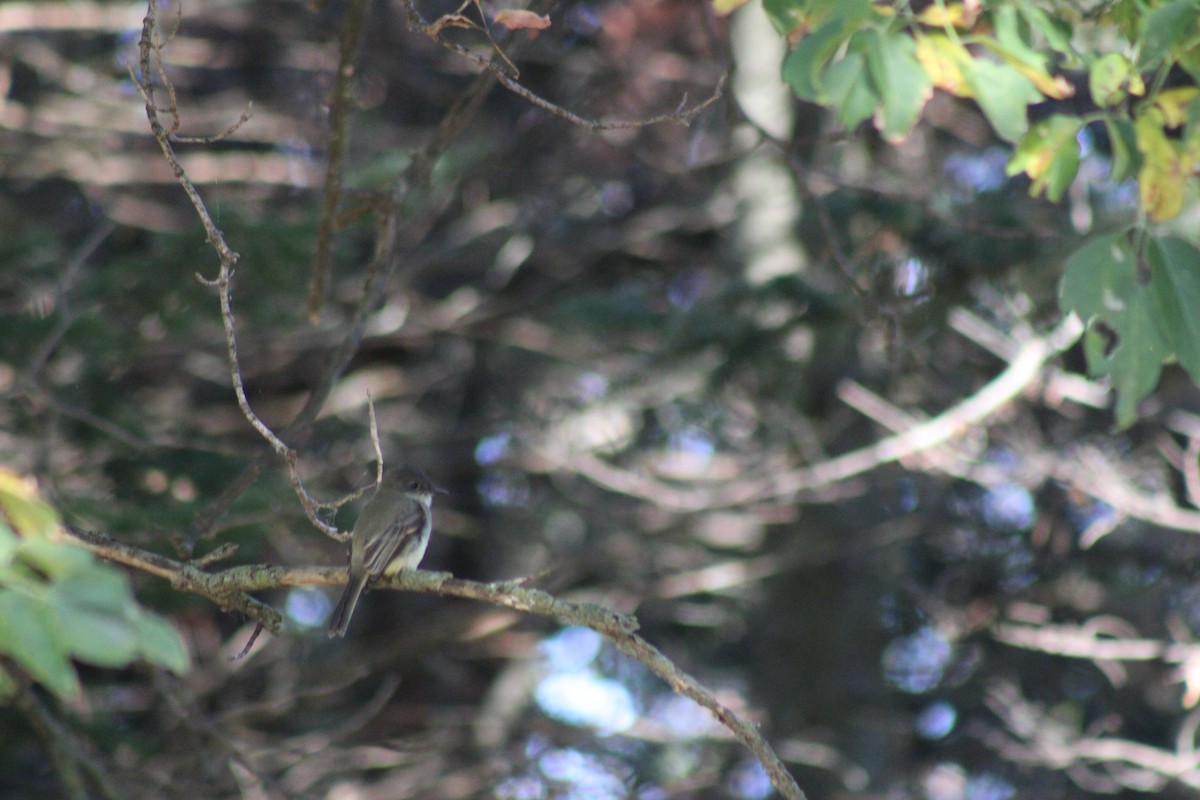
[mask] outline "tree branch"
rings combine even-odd
[[[518,581],[484,583],[456,578],[448,573],[405,571],[395,575],[382,577],[373,588],[397,589],[470,599],[556,620],[563,624],[585,626],[604,636],[618,649],[646,666],[678,693],[688,697],[710,711],[727,728],[758,758],[779,793],[790,800],[803,800],[805,796],[773,749],[753,724],[717,700],[711,692],[635,632],[640,627],[635,617],[592,603],[563,600],[539,589],[525,587]],[[175,588],[212,599],[225,609],[236,608],[278,635],[283,629],[283,619],[275,610],[248,596],[249,592],[300,586],[343,585],[348,577],[343,567],[288,567],[277,565],[243,565],[213,572],[117,542],[102,534],[68,530],[69,535],[98,556],[167,579]]]

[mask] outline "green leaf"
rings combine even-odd
[[[1053,115],[1035,125],[1021,141],[1006,169],[1009,176],[1023,170],[1032,180],[1030,195],[1035,197],[1044,191],[1051,201],[1057,202],[1076,175],[1079,162],[1079,148],[1076,138],[1083,123],[1079,118],[1061,115]]]
[[[995,32],[1004,52],[1010,57],[1032,65],[1043,66],[1045,62],[1044,57],[1031,46],[1021,28],[1018,10],[1015,4],[1005,4],[1000,6],[995,15]]]
[[[102,666],[117,667],[129,664],[138,654],[138,638],[134,623],[139,612],[124,574],[98,564],[89,569],[68,576],[53,587],[49,601],[61,623],[62,647],[82,661]]]
[[[814,21],[815,14],[809,12],[805,20],[815,28],[812,32],[804,36],[786,56],[782,68],[782,76],[799,98],[816,103],[823,103],[821,77],[826,67],[849,38],[856,32],[875,21],[876,15],[870,0],[849,0],[829,5],[830,14],[817,25]]]
[[[104,564],[95,563],[66,577],[55,585],[52,593],[56,601],[70,608],[131,619],[136,610],[136,604],[126,576],[122,573]]]
[[[998,54],[1003,60],[1025,77],[1042,93],[1049,97],[1060,99],[1071,96],[1074,92],[1073,85],[1063,77],[1055,77],[1047,71],[1046,58],[1033,47],[1014,5],[1004,5],[996,12],[996,39],[984,36],[977,37],[975,41],[988,47]]]
[[[9,672],[0,665],[0,703],[9,700],[16,695],[17,685]]]
[[[6,567],[13,559],[19,547],[20,540],[7,525],[0,522],[0,570]]]
[[[1102,17],[1103,21],[1113,24],[1131,45],[1138,35],[1138,28],[1144,20],[1146,15],[1143,0],[1116,0]]]
[[[916,47],[912,37],[900,33],[888,34],[881,31],[875,31],[875,47],[867,50],[867,61],[872,79],[883,101],[876,111],[876,126],[888,141],[899,141],[906,137],[916,123],[925,104],[932,93],[932,82],[916,57]]]
[[[809,14],[806,0],[763,0],[763,9],[778,33],[785,36],[805,22]]]
[[[17,553],[17,558],[26,563],[51,579],[56,580],[72,572],[85,569],[94,562],[92,554],[83,548],[60,542],[39,538],[22,540]]]
[[[1031,81],[1010,65],[975,59],[965,69],[966,78],[983,112],[998,134],[1007,141],[1015,142],[1025,134],[1028,128],[1027,105],[1042,101],[1042,96]]]
[[[1169,54],[1172,49],[1200,33],[1200,4],[1195,0],[1174,0],[1153,9],[1146,15],[1144,31],[1141,38],[1141,48],[1138,61],[1139,68],[1144,70],[1155,67]]]
[[[1089,89],[1094,100],[1101,106],[1112,106],[1123,102],[1129,92],[1139,96],[1145,92],[1144,83],[1132,64],[1126,57],[1118,53],[1109,53],[1098,59],[1092,64],[1089,73]]]
[[[1085,350],[1092,375],[1110,375],[1117,395],[1116,413],[1118,424],[1125,428],[1136,419],[1137,404],[1151,392],[1157,384],[1163,362],[1171,352],[1155,321],[1154,301],[1148,288],[1138,283],[1136,259],[1129,242],[1122,233],[1097,238],[1086,244],[1071,257],[1060,286],[1060,304],[1064,312],[1075,311],[1088,326],[1089,335],[1085,340]],[[1117,343],[1106,353],[1094,327],[1096,323],[1103,323],[1117,336]]]
[[[142,614],[137,619],[137,630],[141,655],[149,661],[167,668],[178,674],[186,672],[189,666],[188,652],[181,638],[170,624],[156,615]]]
[[[1019,7],[1020,13],[1030,27],[1040,33],[1052,49],[1067,55],[1073,54],[1073,50],[1071,45],[1072,33],[1071,25],[1064,19],[1050,16],[1042,9],[1027,3],[1022,3]]]
[[[1153,239],[1148,243],[1147,255],[1151,268],[1151,282],[1149,287],[1153,300],[1159,330],[1184,367],[1196,382],[1200,383],[1200,316],[1197,312],[1200,307],[1200,251],[1182,239],[1170,237],[1161,239]]]
[[[47,606],[14,591],[0,591],[0,652],[9,655],[36,680],[62,699],[70,698],[79,692],[78,676],[55,635],[56,619]]]
[[[812,33],[804,37],[787,55],[784,60],[782,70],[783,79],[791,86],[795,94],[801,99],[816,103],[821,102],[821,96],[819,75],[845,39],[844,25],[840,19],[835,19],[826,23]]]
[[[1110,176],[1110,180],[1114,183],[1119,183],[1135,174],[1141,166],[1141,157],[1137,147],[1133,124],[1127,120],[1107,118],[1104,120],[1109,139],[1112,163]]]
[[[839,119],[847,129],[852,129],[871,116],[879,100],[870,81],[867,69],[866,59],[859,52],[848,52],[845,57],[831,65],[823,75],[824,95],[828,103],[836,108]]]

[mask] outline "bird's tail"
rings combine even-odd
[[[367,583],[368,576],[365,572],[360,575],[351,574],[347,585],[337,605],[331,615],[327,629],[327,633],[330,638],[344,636],[356,605]]]

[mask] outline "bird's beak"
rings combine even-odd
[[[434,495],[450,495],[449,491],[442,487],[433,484],[431,488]]]

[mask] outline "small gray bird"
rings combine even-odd
[[[431,505],[434,494],[446,494],[445,490],[438,487],[421,471],[413,468],[399,468],[394,472],[386,473],[381,484],[363,508],[352,531],[348,583],[330,618],[327,631],[329,637],[344,636],[357,602],[367,585],[383,575],[417,567],[427,548],[432,528],[432,514]]]

